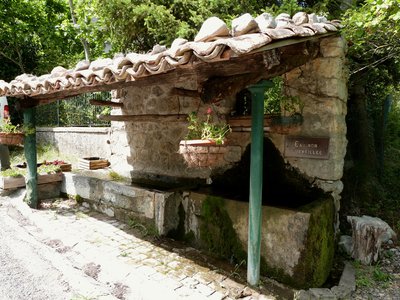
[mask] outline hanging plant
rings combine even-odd
[[[226,151],[225,142],[225,137],[231,130],[230,126],[224,122],[219,122],[217,123],[213,122],[212,114],[213,112],[211,108],[207,108],[205,121],[199,120],[197,113],[193,112],[188,116],[189,125],[188,126],[188,132],[184,140],[180,142],[179,152],[184,158],[189,167],[211,167],[223,164],[224,160],[224,155]]]
[[[13,125],[10,120],[10,119],[7,118],[2,121],[0,125],[0,144],[11,145],[19,145],[23,144],[24,137],[25,135],[20,125]]]
[[[189,124],[188,127],[188,133],[185,139],[188,140],[206,140],[211,141],[218,145],[224,144],[226,135],[231,131],[230,125],[225,122],[214,123],[212,115],[213,112],[211,108],[208,108],[206,112],[206,117],[205,121],[201,121],[198,117],[197,112],[192,112],[188,117]]]

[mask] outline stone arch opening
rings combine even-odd
[[[269,138],[264,138],[264,160],[263,167],[264,171],[263,182],[263,205],[291,208],[299,207],[312,202],[317,199],[321,198],[324,193],[321,189],[312,186],[306,178],[296,170],[285,162],[279,151]],[[232,168],[219,175],[212,176],[212,181],[211,190],[213,194],[220,195],[227,198],[248,202],[249,195],[250,175],[250,153],[251,145],[248,145],[242,157],[241,161]]]

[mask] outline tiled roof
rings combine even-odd
[[[225,50],[229,48],[236,56],[245,54],[269,44],[272,44],[280,40],[315,36],[337,31],[341,26],[339,21],[329,21],[324,17],[300,12],[291,17],[287,14],[280,14],[276,18],[266,13],[254,18],[248,13],[232,21],[231,31],[223,21],[215,17],[210,18],[204,22],[194,41],[189,41],[179,38],[174,41],[169,49],[163,46],[156,45],[150,53],[144,54],[132,53],[118,55],[112,59],[99,59],[92,62],[84,61],[79,62],[74,69],[68,70],[59,66],[54,68],[51,73],[37,77],[33,75],[23,74],[8,83],[0,79],[0,95],[13,96],[37,96],[71,89],[78,90],[83,87],[108,84],[116,82],[123,82],[134,81],[138,78],[167,72],[176,68],[187,64],[196,58],[201,61],[206,62],[218,61]]]

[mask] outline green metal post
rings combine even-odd
[[[30,208],[37,208],[38,203],[37,182],[37,159],[36,136],[36,130],[29,130],[25,136],[24,143],[24,150],[25,156],[27,163],[26,191],[27,190],[26,199],[29,204]],[[35,129],[35,112],[36,112],[35,108],[29,108],[24,110],[23,114],[24,120],[24,128]]]
[[[250,87],[249,89],[252,95],[252,111],[251,146],[250,182],[249,214],[248,235],[248,251],[247,274],[247,280],[250,285],[254,286],[258,284],[260,277],[261,228],[262,222],[261,216],[262,204],[263,162],[264,125],[264,92],[266,88],[272,86],[272,82],[268,81],[262,81],[257,84]]]

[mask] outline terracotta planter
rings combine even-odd
[[[0,144],[11,145],[22,145],[24,140],[24,134],[22,133],[8,133],[0,132]]]
[[[224,160],[224,156],[227,150],[226,145],[216,145],[215,141],[209,140],[184,140],[180,142],[179,148],[179,152],[183,157],[189,167],[197,168],[208,167],[214,167],[222,165],[225,161]]]

